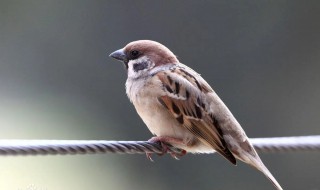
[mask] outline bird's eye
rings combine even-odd
[[[135,50],[132,50],[130,53],[133,58],[135,58],[139,55],[139,51]]]

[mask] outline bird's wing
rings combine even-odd
[[[169,69],[160,71],[156,75],[162,83],[165,95],[158,97],[158,101],[173,115],[180,124],[192,133],[201,141],[206,144],[207,144],[231,162],[236,165],[236,159],[227,147],[226,143],[223,137],[219,123],[213,114],[209,112],[209,106],[205,104],[202,100],[211,93],[213,92],[212,88],[206,83],[199,74],[185,66],[177,66]]]

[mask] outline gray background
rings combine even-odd
[[[320,1],[193,1],[46,1],[8,1],[0,0],[0,139],[94,139],[117,140],[147,140],[152,136],[138,116],[126,97],[124,87],[126,74],[122,64],[109,58],[109,53],[124,46],[128,42],[140,39],[150,39],[158,41],[166,45],[179,57],[180,61],[195,69],[207,80],[232,111],[250,137],[269,137],[280,136],[313,135],[320,133],[320,74]],[[263,175],[241,162],[236,168],[218,155],[188,155],[177,161],[167,156],[160,157],[154,156],[155,162],[151,163],[142,155],[109,155],[15,157],[0,157],[0,189],[43,190],[61,189],[65,190],[106,189],[233,189],[241,190],[252,189],[266,190],[273,189],[271,184]],[[285,189],[298,190],[320,190],[319,169],[320,154],[315,152],[261,154],[262,159]]]

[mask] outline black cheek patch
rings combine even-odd
[[[133,65],[133,69],[136,73],[137,72],[140,70],[146,69],[148,65],[148,63],[146,62],[142,62],[140,63],[136,63]]]

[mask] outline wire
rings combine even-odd
[[[93,140],[20,140],[0,140],[0,155],[4,156],[25,155],[65,155],[84,154],[107,153],[120,153],[133,154],[156,153],[161,154],[162,152],[161,144],[144,141],[115,141]],[[264,152],[276,152],[299,151],[320,151],[320,136],[300,136],[298,137],[284,137],[262,138],[253,138],[250,140],[257,151]],[[183,150],[178,149],[174,147],[169,146],[169,150],[168,153],[174,153],[181,154]]]
[[[294,137],[283,137],[261,138],[255,138],[251,139],[251,141],[257,151],[264,152],[277,152],[298,151],[320,151],[320,136],[298,136]]]

